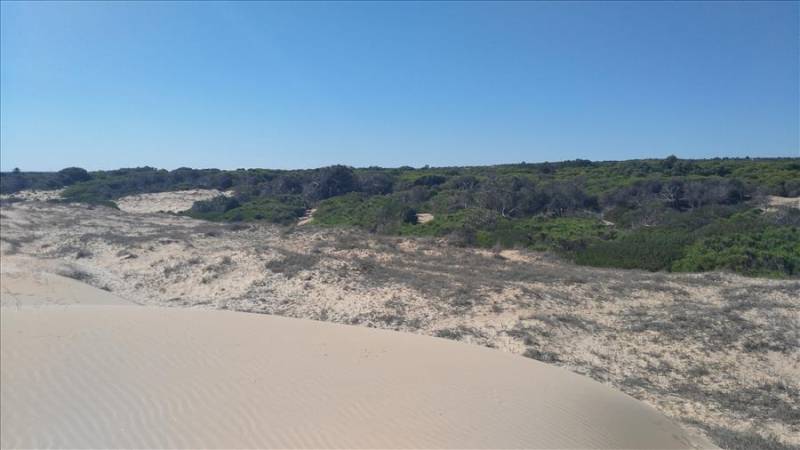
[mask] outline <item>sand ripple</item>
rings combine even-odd
[[[400,333],[264,315],[217,311],[109,305],[105,306],[3,308],[2,315],[2,447],[153,447],[409,448],[524,448],[688,448],[690,443],[681,429],[650,407],[589,379],[525,358],[445,340]]]

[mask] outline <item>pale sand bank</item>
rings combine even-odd
[[[38,447],[242,448],[247,447],[314,448],[690,448],[690,438],[676,425],[651,408],[615,390],[562,369],[498,351],[430,337],[273,316],[223,311],[124,306],[111,294],[54,275],[30,276],[4,274],[0,351],[0,440],[3,448]],[[51,295],[43,302],[20,302],[6,298],[38,295]],[[75,302],[82,306],[31,306]]]
[[[787,197],[771,196],[767,196],[766,201],[767,205],[771,207],[788,207],[800,209],[800,198],[796,197],[792,198]]]
[[[134,213],[180,212],[190,209],[196,201],[208,200],[221,195],[231,196],[233,192],[224,192],[213,189],[191,189],[193,190],[173,191],[133,195],[120,198],[115,201],[118,207],[123,211]]]

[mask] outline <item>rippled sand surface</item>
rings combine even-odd
[[[2,448],[35,447],[144,447],[417,448],[690,448],[689,437],[676,425],[651,408],[619,392],[581,376],[539,362],[489,349],[423,336],[273,316],[223,311],[150,307],[127,305],[106,292],[84,286],[85,302],[52,301],[52,297],[74,287],[74,281],[55,276],[40,278],[19,275],[3,278],[0,403]],[[9,296],[32,300],[38,291],[51,297],[49,302],[8,301]]]

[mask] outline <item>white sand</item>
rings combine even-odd
[[[0,446],[5,447],[162,447],[402,448],[419,447],[521,448],[690,448],[689,438],[680,428],[653,409],[613,389],[558,368],[494,350],[422,336],[272,316],[223,311],[127,306],[113,295],[54,275],[25,276],[15,273],[3,275],[0,354]],[[21,301],[38,295],[47,301]]]
[[[430,222],[434,219],[434,215],[430,213],[418,213],[417,215],[416,213],[417,221],[418,223],[423,224]]]
[[[768,207],[787,207],[800,209],[800,197],[794,197],[794,198],[774,196],[766,196]]]
[[[232,192],[224,192],[212,189],[208,190],[204,189],[194,189],[190,190],[176,191],[134,195],[123,197],[115,201],[115,202],[120,209],[127,212],[136,213],[177,212],[188,210],[197,201],[208,200],[221,195],[231,196]]]
[[[40,273],[8,272],[4,270],[0,274],[0,306],[5,307],[45,306],[108,305],[129,305],[132,304],[110,293],[69,278],[49,273]]]

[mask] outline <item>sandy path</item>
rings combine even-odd
[[[49,295],[49,301],[3,307],[1,316],[0,364],[0,444],[4,447],[142,447],[421,448],[689,448],[689,437],[676,425],[651,408],[615,390],[562,369],[497,351],[431,337],[272,316],[222,311],[123,306],[111,294],[86,286],[78,288],[62,277],[3,275],[3,305],[9,296]],[[74,302],[82,306],[57,306]]]

